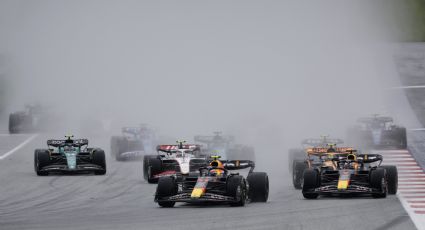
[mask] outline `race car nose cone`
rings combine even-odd
[[[68,167],[68,168],[72,170],[75,169],[76,169],[76,153],[65,153],[67,161]]]
[[[204,191],[202,188],[196,188],[192,191],[191,198],[199,198],[203,195]]]

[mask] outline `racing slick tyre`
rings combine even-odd
[[[13,113],[9,115],[9,132],[10,134],[14,134],[19,133],[19,128],[18,130],[20,120],[18,119],[20,118],[18,114],[15,114]]]
[[[269,193],[269,181],[267,173],[263,172],[252,172],[247,176],[247,180],[249,185],[249,189],[248,196],[250,198],[251,202],[267,202]]]
[[[150,159],[157,159],[157,155],[145,155],[143,158],[143,176],[145,180],[148,180],[148,175],[149,163]]]
[[[153,155],[145,155],[143,158],[142,165],[143,163],[143,176],[146,181],[148,177],[147,173],[148,167],[149,158],[154,157]]]
[[[383,168],[378,168],[376,169],[371,171],[370,176],[370,184],[373,189],[380,191],[379,193],[373,193],[372,196],[374,198],[385,198],[387,195],[387,190],[388,190],[386,178],[386,170]]]
[[[317,170],[310,169],[306,169],[303,174],[303,182],[302,191],[304,198],[309,199],[315,199],[317,198],[319,194],[317,193],[311,192],[311,190],[316,188],[320,186],[320,179],[319,174]]]
[[[96,176],[97,175],[105,175],[106,173],[106,167],[105,154],[103,150],[101,149],[95,149],[92,154],[92,163],[101,167],[102,168],[101,170],[97,170],[94,172]]]
[[[247,196],[246,185],[244,180],[242,176],[238,175],[233,175],[235,176],[230,176],[227,181],[226,188],[226,192],[227,196],[234,197],[235,201],[229,204],[232,206],[244,206],[246,201]]]
[[[293,170],[293,164],[294,160],[304,160],[306,154],[303,149],[290,149],[288,153],[288,166],[289,172],[292,172]]]
[[[47,176],[49,172],[45,171],[41,171],[42,168],[50,164],[50,158],[49,151],[44,149],[36,149],[34,153],[34,165],[35,171],[38,176]]]
[[[406,128],[402,127],[396,129],[395,135],[394,137],[400,145],[398,146],[400,150],[401,149],[407,149],[407,141]]]
[[[177,184],[174,179],[173,177],[163,177],[159,179],[157,188],[156,195],[159,200],[164,197],[167,197],[172,196],[177,194]],[[174,201],[158,201],[159,206],[164,207],[174,207],[175,203]]]
[[[388,165],[384,165],[386,166],[380,166],[380,167],[385,169],[387,177],[388,190],[388,194],[389,194],[393,195],[397,193],[398,187],[398,171],[396,166]]]
[[[303,174],[305,169],[307,169],[307,166],[304,160],[294,160],[293,163],[293,170],[292,174],[293,184],[294,188],[299,189],[303,188],[302,187],[303,181]]]
[[[156,158],[150,158],[148,162],[147,175],[147,179],[148,183],[156,183],[158,182],[158,178],[155,178],[154,176],[162,171],[162,163],[160,159]]]

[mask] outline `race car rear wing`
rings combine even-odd
[[[70,144],[73,146],[77,147],[81,147],[87,145],[88,145],[88,139],[84,139],[66,140],[60,140],[50,139],[52,140],[47,140],[47,145],[53,147],[61,147],[67,145],[65,144]],[[72,140],[72,144],[71,142]]]
[[[197,135],[194,137],[194,141],[200,143],[208,144],[216,142],[224,142],[229,143],[234,142],[234,139],[236,139],[232,136],[225,136],[221,135],[209,136]]]
[[[140,127],[123,127],[122,129],[122,133],[126,133],[134,135],[140,134],[142,130],[142,128]]]
[[[316,147],[314,148],[309,148],[306,150],[308,154],[316,154],[327,153],[329,149],[329,148]],[[349,153],[355,151],[352,147],[334,147],[333,150],[334,150],[333,153]]]
[[[355,161],[361,163],[371,163],[380,161],[380,164],[383,160],[383,156],[379,154],[358,154],[354,156],[356,157]],[[348,158],[348,156],[337,156],[333,159],[331,160],[335,161],[346,161]]]
[[[380,122],[384,123],[393,122],[393,118],[392,117],[382,116],[375,115],[371,117],[363,117],[358,119],[357,122],[362,123],[367,123]]]
[[[327,139],[321,138],[322,139],[314,138],[309,138],[311,139],[306,139],[301,142],[302,145],[313,146],[313,147],[320,146],[326,147],[329,144],[342,144],[345,142],[341,139],[331,139],[325,138]]]
[[[248,160],[227,160],[229,161],[224,161],[222,162],[225,169],[230,170],[239,170],[243,169],[250,168],[249,174],[250,173],[252,173],[255,167],[255,162]]]
[[[379,161],[383,161],[383,156],[379,154],[360,154],[357,156],[357,160],[362,161],[364,163],[371,163]]]
[[[178,145],[158,145],[156,149],[157,149],[158,152],[172,153],[176,152],[179,149],[188,149],[196,151],[196,150],[200,150],[201,146],[202,145],[188,144],[184,144],[180,146]]]

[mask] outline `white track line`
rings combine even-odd
[[[0,136],[25,136],[29,134],[6,134],[2,133],[1,135],[0,133]]]
[[[409,129],[409,131],[425,131],[425,128],[415,128],[413,129]]]
[[[425,88],[425,85],[414,85],[410,86],[404,86],[392,87],[388,89],[420,89]]]
[[[1,157],[0,155],[0,160],[2,160],[9,156],[10,155],[14,153],[18,150],[23,147],[34,139],[39,135],[37,134],[30,136],[29,138],[14,148],[8,152],[4,154]]]

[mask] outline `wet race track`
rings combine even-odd
[[[160,1],[88,1],[55,1],[0,1],[0,110],[0,198],[0,230],[206,230],[311,230],[402,230],[425,229],[425,103],[425,47],[408,47],[399,56],[394,55],[389,32],[380,30],[385,17],[376,17],[385,5],[364,4],[372,1],[256,1],[216,1],[210,3],[175,1],[170,4]],[[176,203],[175,208],[161,208],[153,201],[157,185],[147,183],[143,178],[141,161],[117,162],[110,154],[110,140],[112,133],[125,125],[136,125],[142,123],[162,128],[157,137],[163,135],[173,143],[177,139],[215,131],[227,132],[242,139],[241,143],[254,146],[257,156],[255,172],[268,172],[270,183],[269,200],[265,203],[248,203],[243,207]],[[307,138],[344,133],[358,115],[369,115],[383,112],[408,129],[408,149],[385,152],[383,161],[398,166],[400,178],[399,193],[380,200],[369,197],[321,197],[311,200],[304,199],[302,192],[293,187],[291,174],[288,170],[288,149],[297,147],[292,143]],[[89,138],[89,147],[100,147],[106,151],[107,175],[79,174],[54,174],[38,177],[34,171],[34,149],[46,147],[46,140],[60,138],[72,129],[88,134],[77,138]],[[43,119],[56,133],[9,134],[7,117],[32,100],[53,104],[51,118]],[[394,28],[391,19],[388,31]]]
[[[357,198],[320,198],[316,200],[305,200],[300,191],[293,189],[288,172],[270,173],[271,192],[267,203],[252,203],[242,207],[230,207],[226,205],[216,205],[212,206],[177,204],[175,208],[161,208],[152,200],[156,185],[149,184],[142,179],[142,162],[117,162],[108,158],[108,171],[105,176],[85,175],[52,175],[45,177],[37,177],[33,169],[33,152],[35,148],[43,146],[47,136],[39,135],[29,143],[0,161],[0,205],[0,229],[162,229],[166,228],[183,229],[218,229],[330,229],[336,226],[346,229],[416,229],[396,195],[383,199],[375,199],[367,197]],[[1,135],[2,155],[31,137],[31,135],[19,135],[15,136]],[[96,144],[108,145],[106,140],[95,140]]]

